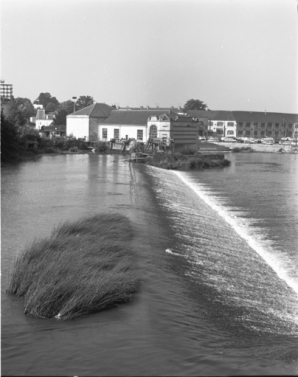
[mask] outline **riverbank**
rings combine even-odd
[[[223,147],[228,148],[233,151],[233,149],[239,149],[239,152],[247,152],[250,148],[252,152],[271,153],[294,153],[293,148],[289,145],[272,144],[272,145],[263,144],[255,143],[257,144],[243,143],[235,143],[215,142],[214,144],[220,147]]]

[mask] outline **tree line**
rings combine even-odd
[[[2,98],[1,99],[6,106],[5,115],[6,119],[11,123],[18,126],[22,126],[29,123],[30,117],[36,116],[36,110],[33,105],[38,104],[42,105],[46,114],[50,113],[54,113],[53,125],[66,125],[66,116],[74,111],[74,100],[68,100],[60,103],[57,98],[47,92],[45,93],[40,93],[36,100],[32,103],[30,99],[21,97],[13,98],[8,101]],[[80,96],[75,103],[75,110],[77,111],[94,103],[94,100],[92,96]]]

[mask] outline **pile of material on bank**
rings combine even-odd
[[[7,292],[24,298],[24,313],[39,318],[55,318],[63,320],[81,317],[131,300],[139,285],[139,279],[136,268],[136,259],[131,244],[133,233],[132,226],[127,218],[119,214],[100,214],[74,222],[67,222],[54,229],[50,237],[42,240],[35,240],[31,246],[26,248],[22,254],[17,258]]]

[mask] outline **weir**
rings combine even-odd
[[[174,173],[189,187],[206,203],[224,219],[224,221],[231,225],[233,229],[238,235],[244,239],[251,248],[261,256],[277,275],[281,279],[298,295],[298,282],[291,278],[287,272],[283,267],[281,261],[277,259],[274,255],[268,251],[258,242],[242,228],[237,224],[237,220],[233,218],[222,208],[215,203],[205,194],[196,186],[186,178],[184,174],[180,172],[175,171]]]

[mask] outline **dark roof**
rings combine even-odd
[[[86,115],[93,118],[107,118],[110,114],[113,108],[110,106],[106,104],[102,103],[95,103],[91,105],[77,111],[73,113],[69,114],[70,117],[76,115]]]
[[[235,120],[233,113],[234,112],[229,111],[213,110],[190,110],[189,109],[188,114],[194,117],[201,118],[206,118],[210,120],[221,120],[226,121],[231,120]]]
[[[52,125],[48,126],[44,126],[41,130],[41,131],[46,132],[51,132],[55,131],[62,132],[66,132],[66,125]]]
[[[177,116],[177,114],[172,112],[168,109],[167,111],[158,109],[147,109],[145,110],[112,110],[110,116],[106,119],[101,122],[103,124],[115,124],[138,125],[147,125],[148,118],[151,116],[157,116],[165,114],[172,117],[171,113]]]
[[[265,112],[260,112],[238,111],[233,111],[234,116],[237,122],[260,122],[267,123],[265,122],[280,123],[291,123],[298,122],[298,114],[279,113]]]

